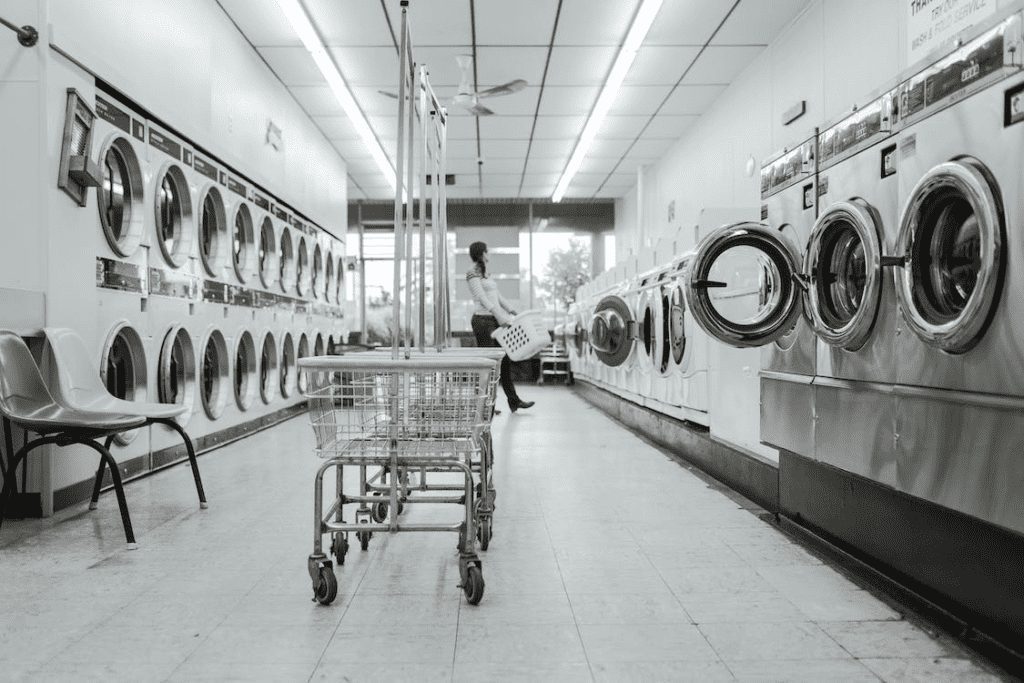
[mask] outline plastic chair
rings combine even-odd
[[[162,424],[177,432],[183,440],[192,470],[201,508],[208,508],[192,440],[175,419],[189,409],[185,405],[128,401],[113,396],[107,390],[91,360],[89,352],[80,336],[73,330],[65,328],[46,328],[44,331],[48,349],[56,371],[56,378],[51,378],[49,389],[58,402],[76,409],[107,413],[134,414],[145,419],[145,425]],[[101,461],[95,480],[90,509],[96,509],[103,477],[103,462]],[[108,436],[104,445],[108,450],[115,435]]]
[[[52,443],[62,447],[78,443],[91,448],[100,454],[102,463],[110,469],[117,497],[127,542],[131,548],[135,548],[135,539],[117,464],[107,448],[98,443],[97,439],[144,425],[145,419],[136,415],[78,410],[58,403],[51,395],[30,351],[23,340],[13,332],[0,330],[0,412],[9,430],[11,424],[40,435],[9,456],[7,468],[3,473],[4,482],[0,498],[0,523],[1,525],[9,496],[17,490],[16,469],[32,450]]]

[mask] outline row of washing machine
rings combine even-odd
[[[344,335],[344,243],[246,179],[245,169],[232,169],[145,114],[122,95],[97,80],[95,93],[94,154],[100,173],[94,210],[87,211],[95,237],[95,251],[82,257],[95,260],[97,324],[90,343],[105,384],[113,394],[123,399],[184,404],[193,408],[182,418],[194,440],[232,438],[266,423],[276,413],[301,401],[304,378],[297,373],[296,359],[329,351]],[[176,444],[171,430],[156,426],[120,436],[115,456],[130,474],[161,466],[182,454],[163,450]]]
[[[738,348],[760,348],[760,424],[763,443],[879,482],[891,488],[1023,533],[1024,511],[1016,502],[1016,484],[1024,479],[1019,449],[1024,445],[1024,165],[1024,16],[1019,4],[964,34],[952,50],[914,68],[891,89],[762,166],[760,219],[725,225],[703,239],[694,251],[657,272],[628,280],[613,290],[592,285],[578,297],[573,369],[644,396],[654,388],[637,371],[664,358],[657,331],[671,333],[673,304],[655,306],[653,345],[648,343],[648,310],[643,291],[683,291],[679,308],[713,339]],[[588,369],[594,358],[605,367]]]

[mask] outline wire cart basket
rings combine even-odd
[[[349,545],[348,537],[353,531],[365,551],[374,532],[446,531],[459,533],[459,564],[461,584],[468,603],[477,604],[483,596],[484,584],[481,561],[476,552],[477,490],[487,490],[487,458],[481,458],[483,435],[490,419],[496,361],[491,358],[436,354],[394,359],[373,353],[339,357],[325,356],[300,359],[300,369],[308,374],[306,398],[315,438],[315,453],[324,460],[316,472],[314,494],[314,549],[307,562],[316,602],[329,605],[336,597],[338,585],[332,562],[323,551],[323,535],[331,535],[331,553],[342,565]],[[415,470],[461,474],[463,483],[453,495],[411,496],[408,478],[399,474]],[[461,520],[451,523],[399,523],[398,517],[403,503],[457,504],[465,507]],[[367,468],[378,467],[393,473],[373,496],[366,490]],[[330,469],[335,469],[335,499],[325,512],[322,480]],[[343,486],[346,468],[359,468],[360,492],[356,495],[346,495]],[[386,495],[387,519],[375,521],[369,505],[380,503],[381,493]],[[344,512],[347,504],[359,504],[350,522],[346,520]],[[474,476],[474,460],[482,463],[479,489]]]

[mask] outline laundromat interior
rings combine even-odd
[[[0,679],[14,681],[998,681],[1024,678],[1024,0],[4,0],[0,5],[0,463]]]

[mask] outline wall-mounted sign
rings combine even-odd
[[[912,65],[927,54],[950,40],[954,35],[993,14],[997,8],[997,0],[902,0],[905,6],[906,18],[905,26],[907,32],[905,38],[907,66]]]

